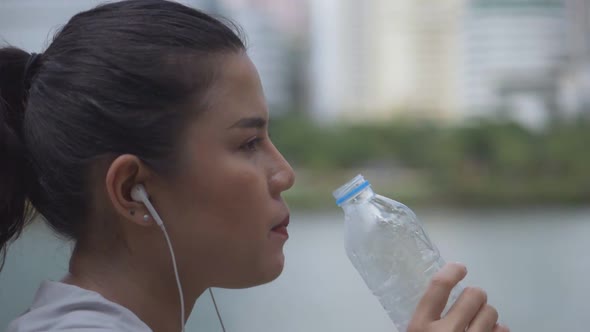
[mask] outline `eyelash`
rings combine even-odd
[[[263,140],[263,138],[257,137],[255,137],[247,142],[239,148],[241,149],[248,152],[253,152],[257,150],[258,146]]]

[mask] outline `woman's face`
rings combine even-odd
[[[153,198],[170,234],[184,282],[190,282],[190,277],[209,281],[214,287],[237,288],[249,287],[271,281],[281,273],[284,265],[283,247],[288,237],[279,225],[288,223],[289,211],[280,194],[294,184],[294,171],[272,143],[268,135],[269,114],[256,68],[246,54],[227,55],[222,61],[220,73],[209,97],[210,107],[199,115],[189,127],[184,138],[179,174],[171,180],[160,179]]]

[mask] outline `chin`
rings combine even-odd
[[[279,277],[282,272],[284,268],[285,261],[285,257],[283,253],[281,252],[274,262],[268,269],[267,279],[264,283],[270,282],[274,280]]]
[[[279,277],[282,272],[284,268],[285,260],[284,254],[281,252],[268,261],[263,265],[259,271],[257,279],[254,286],[265,284],[271,282]]]
[[[255,271],[251,271],[247,274],[241,274],[242,276],[249,275],[247,279],[236,280],[219,287],[225,288],[238,289],[248,288],[262,285],[271,282],[279,277],[284,268],[285,258],[283,253],[281,252],[265,262]]]

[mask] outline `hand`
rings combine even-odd
[[[445,307],[451,291],[467,274],[467,270],[463,265],[450,263],[446,265],[434,275],[427,290],[418,305],[408,328],[408,332],[509,332],[509,328],[497,324],[498,314],[495,308],[487,304],[487,295],[483,290],[476,288],[466,288],[451,308],[445,317],[441,318],[441,314]]]

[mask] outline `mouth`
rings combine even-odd
[[[287,228],[289,224],[290,217],[291,216],[287,215],[280,224],[275,225],[271,230],[271,233],[282,236],[288,238],[288,233]]]

